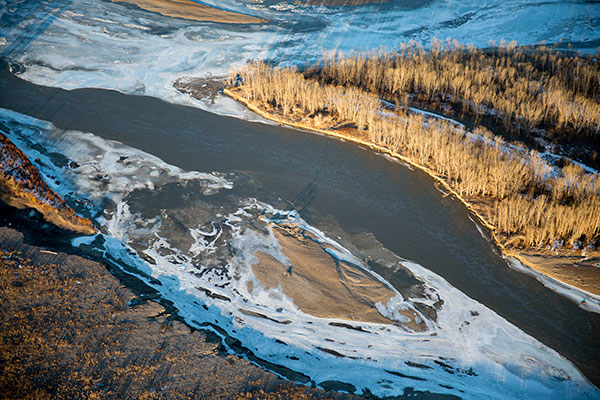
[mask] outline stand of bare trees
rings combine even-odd
[[[570,56],[542,47],[536,49],[503,43],[497,47],[493,46],[485,50],[462,46],[454,41],[445,43],[434,39],[429,52],[413,44],[402,46],[398,52],[388,53],[382,51],[345,56],[341,53],[327,53],[318,67],[318,77],[321,83],[358,87],[392,101],[403,100],[410,95],[420,102],[428,104],[452,104],[475,120],[483,113],[493,117],[507,130],[543,128],[554,134],[590,136],[600,134],[600,64],[594,57]]]
[[[424,92],[431,97],[444,93],[474,102],[475,107],[486,105],[531,121],[537,121],[525,105],[531,97],[533,111],[539,108],[542,118],[555,118],[575,126],[600,126],[598,107],[584,117],[571,109],[557,107],[560,102],[534,92],[533,83],[518,77],[543,68],[548,71],[541,75],[556,91],[558,98],[588,99],[579,104],[596,101],[600,91],[590,88],[598,86],[598,76],[591,73],[593,67],[571,65],[572,61],[564,61],[582,77],[563,81],[563,61],[538,57],[535,66],[517,60],[532,57],[508,48],[499,48],[495,59],[479,50],[467,49],[454,53],[434,48],[429,54],[419,50],[409,50],[399,55],[354,56],[349,58],[330,57],[319,67],[323,73],[272,67],[262,63],[249,64],[230,79],[231,90],[273,116],[289,122],[301,122],[321,129],[333,129],[380,145],[430,169],[466,200],[484,204],[486,218],[508,245],[519,247],[561,245],[579,248],[600,243],[600,175],[585,170],[573,162],[561,168],[549,162],[538,152],[506,143],[502,138],[481,127],[470,132],[442,119],[428,118],[422,114],[404,111],[401,107],[387,107],[376,97],[381,93]],[[507,67],[496,73],[485,67],[490,61]],[[502,91],[522,101],[499,100],[497,94]],[[481,89],[471,87],[476,79],[481,82]],[[450,75],[442,79],[440,71],[450,71]],[[487,94],[486,85],[492,88]]]

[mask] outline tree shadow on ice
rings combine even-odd
[[[13,58],[25,52],[31,43],[45,31],[56,19],[61,14],[72,4],[72,0],[58,0],[46,2],[38,1],[17,2],[9,0],[5,7],[5,12],[0,14],[0,31],[5,38],[13,38],[0,52],[0,58]]]

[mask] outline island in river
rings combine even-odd
[[[471,94],[453,86],[456,79],[480,81],[480,76],[467,71],[447,83],[427,82],[420,70],[438,69],[441,77],[446,72],[477,61],[484,66],[501,60],[516,77],[524,64],[536,73],[529,72],[519,79],[547,79],[547,64],[558,66],[552,74],[561,75],[565,58],[545,50],[504,48],[487,52],[459,47],[452,50],[436,49],[434,41],[431,55],[418,48],[391,54],[340,56],[325,59],[300,71],[288,68],[277,68],[259,63],[248,66],[230,79],[230,86],[223,92],[263,117],[289,126],[315,131],[361,144],[409,163],[429,174],[448,192],[465,204],[491,233],[491,238],[517,269],[541,277],[544,283],[564,293],[587,309],[596,311],[600,293],[600,253],[597,249],[600,239],[600,179],[596,170],[585,165],[579,159],[596,160],[596,150],[587,138],[599,130],[596,98],[577,97],[580,107],[590,108],[585,123],[564,123],[574,118],[573,109],[518,93],[506,94],[513,101],[543,108],[544,117],[523,112],[497,99],[512,78],[498,78],[490,82],[500,94],[476,96],[482,104],[474,108]],[[434,102],[429,108],[445,110],[445,114],[471,115],[475,122],[483,117],[492,131],[477,125],[471,131],[463,124],[444,116],[412,107],[417,100]],[[496,132],[503,131],[511,138],[513,130],[532,142],[530,149],[522,143],[509,143]],[[566,85],[552,90],[557,98],[572,98],[581,88],[574,89]],[[581,74],[590,74],[598,68],[591,59],[575,60],[588,69]],[[553,140],[556,154],[546,150],[548,140]],[[554,87],[551,78],[545,85]],[[456,94],[443,96],[445,90]]]

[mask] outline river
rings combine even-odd
[[[178,239],[181,232],[196,226],[208,239],[211,235],[199,227],[221,226],[236,225],[233,215],[258,217],[260,207],[267,207],[267,217],[277,220],[281,216],[276,210],[289,210],[292,203],[297,212],[292,214],[302,227],[321,240],[337,237],[341,251],[348,249],[355,254],[364,251],[392,253],[415,263],[440,276],[460,292],[497,314],[490,321],[504,320],[563,355],[594,383],[600,383],[600,315],[582,310],[577,305],[546,288],[534,278],[512,270],[485,237],[485,230],[477,227],[474,219],[460,202],[444,195],[427,175],[357,145],[312,133],[220,116],[194,108],[170,104],[154,98],[129,95],[103,89],[78,89],[70,91],[40,86],[21,80],[3,68],[0,74],[0,107],[52,123],[60,131],[86,131],[103,140],[115,140],[130,148],[150,154],[183,171],[218,171],[197,184],[182,185],[180,175],[158,186],[154,184],[124,194],[127,210],[102,198],[88,210],[109,236],[119,222],[118,215],[139,213],[136,228],[118,238],[140,253],[154,254],[154,263],[162,256],[176,257],[174,248],[190,247],[189,238]],[[455,384],[452,391],[440,388],[442,392],[454,394],[502,396],[494,392],[471,392],[459,383],[463,379],[469,387],[471,375],[456,367],[453,373],[447,361],[441,368]],[[380,265],[374,270],[403,294],[409,283]],[[162,215],[162,228],[156,236],[168,240],[168,245],[151,247],[152,225]],[[507,342],[490,357],[510,357],[511,343]],[[252,347],[254,335],[239,333],[242,344]],[[219,321],[228,333],[236,338],[236,325]],[[196,218],[198,204],[205,204],[208,214]],[[230,240],[238,240],[245,231],[232,229]],[[186,225],[181,229],[165,221],[178,219]],[[351,378],[338,381],[352,382],[358,388],[362,384]],[[182,314],[187,315],[189,303],[182,304]],[[328,369],[343,368],[333,361]],[[456,353],[457,365],[465,365]],[[282,364],[281,358],[273,357],[274,363]],[[258,322],[250,331],[260,330]],[[265,351],[255,350],[265,359]],[[431,278],[434,288],[438,278]],[[504,375],[505,383],[513,382]],[[286,366],[294,370],[294,362]],[[258,202],[250,205],[246,199]],[[99,203],[107,209],[97,209]],[[407,271],[398,274],[406,278]]]

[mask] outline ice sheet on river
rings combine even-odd
[[[3,0],[0,15],[0,54],[23,64],[26,70],[21,76],[38,84],[67,88],[98,87],[159,97],[168,101],[190,104],[232,115],[253,117],[227,98],[217,97],[215,103],[195,101],[177,91],[172,85],[178,78],[224,76],[230,68],[243,64],[247,59],[270,59],[280,63],[305,63],[319,57],[324,50],[340,49],[344,51],[385,47],[392,49],[409,40],[427,43],[434,37],[455,39],[481,47],[487,46],[489,40],[515,40],[521,44],[569,42],[577,50],[593,53],[600,43],[599,5],[592,2],[533,1],[427,1],[415,2],[395,1],[388,4],[348,7],[319,7],[268,0],[260,3],[229,0],[224,2],[210,1],[206,3],[263,17],[272,21],[264,25],[237,26],[174,19],[110,1],[72,0],[28,1]]]
[[[86,133],[60,130],[48,123],[5,110],[0,110],[0,127],[33,160],[47,178],[62,177],[52,184],[70,203],[94,216],[104,234],[76,239],[73,245],[101,252],[107,260],[156,289],[164,299],[171,301],[190,325],[213,330],[227,338],[226,344],[285,376],[304,382],[327,385],[328,381],[344,382],[346,389],[369,390],[377,395],[401,395],[407,387],[469,398],[598,398],[598,390],[566,359],[455,288],[438,275],[385,249],[375,238],[367,234],[359,247],[352,236],[338,232],[334,235],[307,223],[293,210],[280,209],[250,196],[246,177],[213,173],[185,172],[139,150]],[[121,174],[114,165],[127,161]]]

